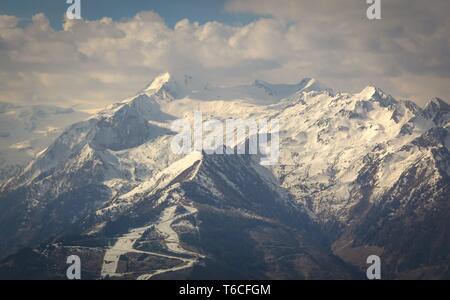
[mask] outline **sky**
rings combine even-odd
[[[185,18],[203,23],[210,21],[217,21],[229,24],[240,24],[247,23],[257,18],[256,15],[242,13],[234,14],[230,14],[224,10],[227,0],[129,0],[125,1],[121,0],[83,0],[82,4],[83,18],[90,20],[95,20],[104,17],[109,17],[115,20],[127,18],[131,18],[141,11],[152,10],[162,16],[167,25],[172,27],[180,20]],[[53,28],[61,29],[63,17],[68,6],[65,0],[1,0],[0,5],[0,14],[5,14],[17,16],[21,18],[26,22],[30,22],[34,14],[44,12]]]
[[[295,83],[306,77],[313,77],[337,91],[358,92],[368,85],[375,85],[397,98],[414,100],[422,106],[435,96],[450,101],[450,0],[381,0],[381,20],[370,20],[365,16],[368,5],[362,0],[163,0],[131,0],[125,1],[103,0],[81,0],[81,20],[68,20],[64,18],[68,5],[65,0],[1,0],[0,5],[0,101],[24,104],[50,104],[88,108],[98,108],[115,102],[134,94],[150,82],[154,76],[167,71],[176,74],[188,74],[218,85],[249,84],[257,78],[275,83]]]

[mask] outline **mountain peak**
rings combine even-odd
[[[200,91],[205,90],[208,84],[192,76],[187,74],[181,75],[175,75],[172,73],[166,72],[154,78],[154,80],[142,91],[143,94],[147,94],[149,96],[153,95],[157,95],[159,99],[172,101],[170,100],[179,99],[185,97],[193,93]]]
[[[302,90],[307,92],[312,91],[328,91],[332,92],[332,90],[314,78],[308,77],[307,77],[303,79],[296,85],[299,87],[299,90]]]
[[[382,106],[384,107],[394,105],[398,102],[390,95],[385,93],[384,91],[377,87],[372,85],[368,85],[370,86],[365,87],[358,95],[360,99],[368,101],[373,101],[377,102]]]
[[[433,99],[427,103],[424,109],[424,113],[427,118],[432,119],[434,123],[440,126],[444,126],[450,122],[450,105],[445,101],[439,98],[435,98]]]
[[[299,85],[304,85],[308,86],[313,84],[317,82],[318,81],[314,78],[310,77],[306,77],[302,79],[298,84]]]
[[[426,110],[433,107],[434,108],[440,110],[450,111],[450,105],[445,101],[437,97],[431,100],[426,104],[425,109]]]
[[[144,89],[144,92],[155,92],[159,90],[165,85],[169,83],[172,77],[170,73],[169,72],[165,72],[165,73],[158,75],[160,76],[155,77],[153,81]]]
[[[254,84],[253,84],[256,88],[263,89],[268,96],[280,99],[278,100],[285,99],[296,98],[304,92],[318,92],[327,91],[333,93],[333,91],[318,81],[313,78],[308,77],[303,79],[299,82],[295,84],[272,84],[268,82],[261,80],[255,80]]]
[[[283,86],[288,87],[288,86],[294,89],[301,90],[306,89],[309,87],[311,87],[316,84],[322,86],[316,79],[308,77],[306,77],[296,84],[273,84],[263,80],[257,79],[254,83],[255,86],[259,86],[269,88],[278,87]]]
[[[368,85],[358,94],[361,98],[369,100],[370,99],[376,96],[386,97],[386,95],[381,89],[377,87],[372,85]]]

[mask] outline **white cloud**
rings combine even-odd
[[[356,0],[342,0],[338,1],[318,0],[313,1],[307,0],[230,0],[226,6],[227,11],[235,13],[250,13],[292,22],[288,36],[293,42],[293,53],[298,54],[292,61],[304,70],[341,89],[356,89],[369,82],[383,87],[395,94],[406,97],[412,97],[422,103],[434,95],[449,99],[450,89],[440,82],[449,82],[450,75],[450,0],[400,0],[382,1],[382,21],[369,21],[365,14],[367,7],[366,1]]]
[[[232,27],[216,22],[207,23],[202,25],[185,20],[179,21],[174,28],[168,28],[160,16],[153,12],[141,12],[131,19],[115,22],[107,18],[95,21],[66,20],[63,31],[56,31],[50,27],[48,21],[42,13],[33,17],[32,23],[24,28],[18,26],[15,17],[1,16],[0,23],[3,29],[0,34],[1,69],[0,74],[0,101],[21,102],[37,101],[64,104],[83,103],[90,106],[99,106],[119,100],[139,90],[154,76],[166,70],[176,73],[188,73],[226,84],[251,80],[252,72],[268,70],[276,62],[287,59],[289,48],[284,40],[288,27],[281,22],[268,19],[262,19],[243,27]],[[282,47],[272,47],[273,41]]]
[[[423,103],[428,97],[439,96],[448,99],[450,88],[447,83],[450,76],[449,48],[449,18],[441,10],[425,8],[425,17],[409,16],[397,6],[392,6],[397,12],[384,14],[381,23],[368,22],[361,11],[366,5],[350,6],[350,0],[324,5],[323,0],[313,1],[251,1],[235,0],[226,5],[228,10],[238,12],[249,12],[266,16],[247,25],[231,26],[216,22],[201,24],[182,19],[172,28],[167,27],[163,19],[154,12],[141,12],[131,19],[116,21],[106,18],[94,21],[65,20],[64,29],[59,31],[52,29],[43,13],[34,16],[31,24],[24,27],[18,26],[18,18],[11,16],[0,16],[0,101],[19,102],[43,102],[64,105],[82,104],[87,107],[100,107],[128,96],[145,86],[152,77],[166,70],[176,73],[186,73],[207,79],[215,83],[230,84],[248,82],[256,78],[279,82],[295,82],[306,76],[315,77],[337,89],[356,91],[368,84],[376,84],[395,95],[413,97]],[[411,0],[411,11],[417,11],[422,6]],[[399,20],[392,20],[392,13]]]

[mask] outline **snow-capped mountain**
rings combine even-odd
[[[312,78],[305,78],[296,84],[271,84],[262,80],[255,80],[253,84],[248,85],[230,86],[216,86],[189,75],[175,76],[169,73],[164,73],[153,80],[141,93],[155,96],[161,101],[171,101],[175,99],[180,99],[187,98],[201,100],[244,100],[248,102],[263,104],[275,103],[283,99],[299,95],[303,92],[330,90],[323,84]]]
[[[24,106],[6,103],[0,103],[0,183],[16,174],[40,152],[46,147],[50,145],[63,130],[67,126],[88,117],[88,114],[71,108],[63,108],[55,106],[36,105],[28,106]]]
[[[0,207],[0,257],[0,275],[13,274],[20,278],[28,260],[37,260],[44,266],[54,266],[51,272],[25,275],[38,278],[63,277],[64,261],[57,260],[71,252],[90,262],[87,272],[91,278],[155,279],[160,278],[359,278],[368,254],[379,254],[382,259],[384,276],[388,278],[448,278],[450,239],[448,231],[450,166],[449,104],[440,99],[434,99],[423,109],[412,102],[395,99],[378,88],[369,85],[358,94],[336,93],[309,77],[294,85],[271,84],[258,80],[252,85],[233,87],[214,87],[186,75],[182,79],[167,73],[156,78],[137,95],[106,108],[88,119],[70,126],[19,174],[1,186]],[[261,167],[252,155],[213,155],[197,152],[186,155],[174,155],[169,145],[175,133],[170,130],[171,121],[178,118],[191,118],[193,111],[201,111],[205,116],[218,119],[237,118],[278,118],[280,122],[280,157],[277,164],[269,168]]]

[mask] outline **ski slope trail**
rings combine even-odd
[[[121,256],[130,253],[140,253],[178,260],[180,263],[173,267],[158,269],[142,275],[137,278],[139,280],[148,280],[157,275],[165,273],[177,271],[190,268],[198,261],[198,259],[203,257],[201,254],[190,251],[182,247],[178,234],[173,230],[172,225],[175,221],[186,217],[190,215],[194,215],[197,211],[193,206],[182,206],[188,211],[182,214],[176,215],[177,206],[172,206],[165,209],[154,228],[163,236],[163,242],[170,254],[165,254],[139,250],[134,248],[136,241],[140,239],[145,232],[153,226],[153,225],[146,226],[132,229],[130,232],[121,236],[111,248],[106,251],[103,261],[102,270],[101,274],[103,278],[110,277],[120,277],[126,274],[117,272],[118,264]]]

